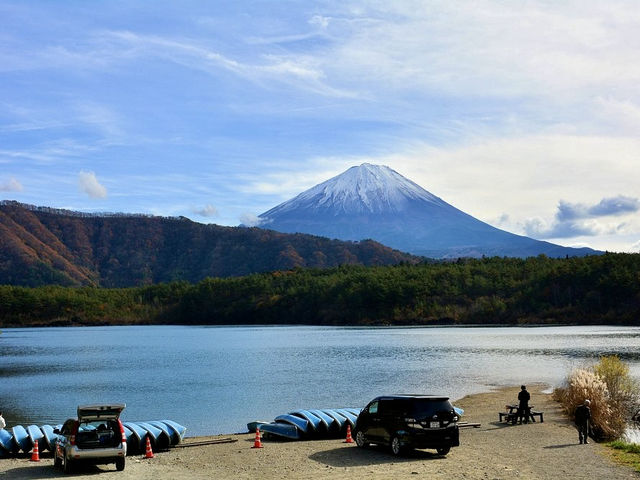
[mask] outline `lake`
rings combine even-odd
[[[593,363],[601,355],[617,354],[630,365],[633,377],[640,378],[640,328],[593,326],[586,327],[388,328],[284,326],[253,327],[157,326],[3,329],[0,335],[0,407],[9,426],[16,424],[57,424],[75,415],[78,403],[124,402],[128,405],[122,417],[129,421],[172,419],[188,427],[187,436],[246,431],[248,420],[271,420],[277,415],[301,408],[361,407],[376,395],[391,393],[423,393],[448,395],[453,399],[499,386],[539,382],[554,386],[561,384],[570,369]]]

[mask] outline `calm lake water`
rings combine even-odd
[[[248,420],[272,420],[276,415],[302,408],[360,407],[376,395],[388,393],[418,393],[445,394],[454,399],[498,386],[540,382],[553,386],[560,384],[572,368],[595,362],[600,355],[617,354],[631,365],[632,376],[640,379],[640,328],[618,327],[460,328],[352,328],[330,327],[228,327],[138,326],[24,329],[3,329],[0,335],[0,405],[9,426],[16,424],[57,424],[74,415],[78,403],[121,402],[128,404],[122,418],[131,421],[172,419],[188,427],[188,436],[245,431]]]

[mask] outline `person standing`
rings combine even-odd
[[[586,399],[583,404],[577,407],[575,411],[575,422],[578,429],[579,437],[579,444],[588,444],[589,422],[591,417],[590,404],[590,400]]]
[[[0,411],[0,429],[4,429],[6,427],[6,423],[4,418],[3,417],[2,413],[4,412]]]
[[[528,423],[529,413],[529,405],[528,405],[530,398],[530,394],[527,390],[525,385],[521,385],[521,390],[518,395],[519,406],[518,407],[518,412],[519,424],[524,420],[525,423]]]

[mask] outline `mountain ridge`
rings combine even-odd
[[[289,233],[299,232],[346,240],[356,240],[370,238],[390,247],[413,254],[434,258],[497,256],[527,257],[543,254],[553,257],[586,255],[599,253],[592,249],[566,247],[510,233],[485,223],[458,209],[386,166],[365,163],[351,168],[341,174],[311,188],[259,215],[261,227]]]
[[[196,282],[208,277],[228,277],[303,267],[320,268],[345,264],[388,265],[404,262],[416,263],[418,258],[386,247],[374,241],[352,242],[338,241],[305,234],[287,234],[255,228],[228,227],[200,224],[183,217],[173,218],[131,214],[88,214],[22,204],[12,201],[1,201],[0,206],[0,284],[31,286],[54,284],[75,286],[88,285],[111,287],[127,287],[174,281]]]

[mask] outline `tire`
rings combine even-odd
[[[394,456],[399,456],[403,454],[404,450],[404,449],[401,444],[400,441],[399,437],[395,436],[393,436],[390,444],[391,450]]]
[[[62,463],[62,468],[64,473],[67,474],[71,473],[73,469],[72,470],[72,465],[70,461],[67,458],[66,453],[63,452]]]
[[[439,447],[436,449],[438,454],[443,455],[443,456],[448,454],[451,448],[450,446],[441,446],[443,447]]]
[[[355,433],[355,441],[357,446],[361,448],[365,448],[369,446],[369,444],[366,440],[366,438],[364,434],[361,430],[357,430]]]
[[[116,470],[119,471],[123,471],[125,468],[125,458],[123,457],[122,457],[117,458],[115,463],[116,465]]]
[[[54,467],[56,468],[60,468],[62,464],[61,459],[54,453]]]

